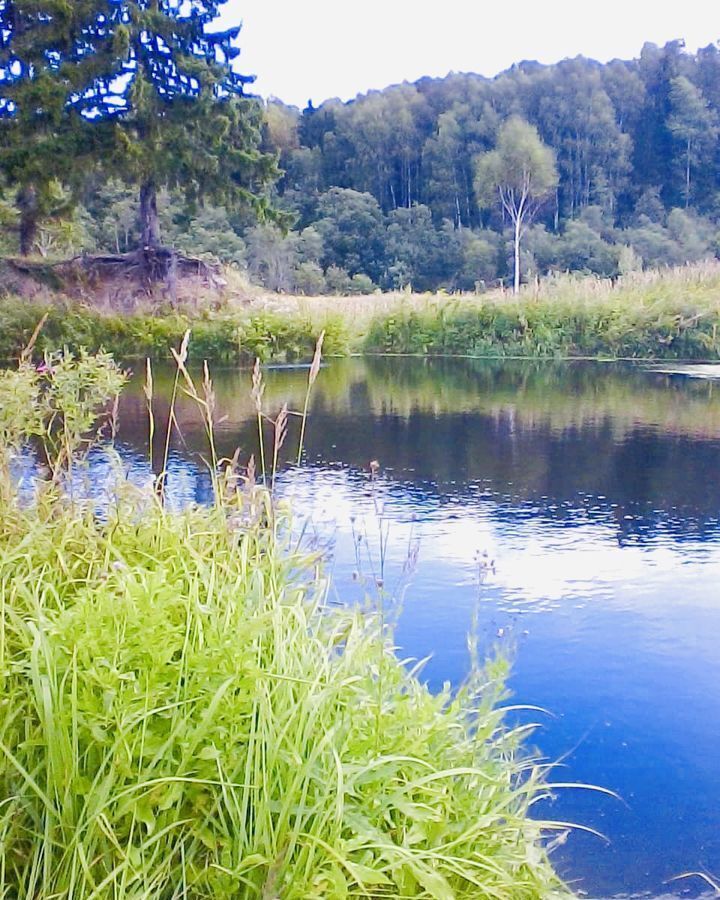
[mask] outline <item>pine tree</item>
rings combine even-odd
[[[240,26],[217,33],[211,29],[225,0],[0,0],[0,26],[3,30],[3,56],[0,60],[0,112],[10,124],[9,132],[42,137],[43,153],[54,146],[65,156],[74,149],[70,134],[82,145],[90,133],[89,150],[106,171],[140,187],[140,228],[142,248],[151,253],[161,247],[157,194],[162,187],[181,188],[192,203],[210,200],[230,207],[244,203],[263,208],[263,187],[275,174],[275,157],[260,152],[261,105],[244,91],[252,79],[236,72],[232,64],[240,52],[234,43]],[[33,113],[33,95],[43,88],[43,121]],[[4,168],[9,177],[18,176],[10,165]],[[37,159],[32,170],[42,167]]]

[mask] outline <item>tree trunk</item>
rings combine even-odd
[[[514,237],[514,284],[513,293],[518,295],[520,287],[520,249],[521,227],[521,220],[519,216],[515,218]]]
[[[155,249],[161,246],[160,237],[160,227],[157,206],[157,188],[155,183],[151,178],[141,184],[140,195],[140,211],[141,243],[143,249]]]
[[[37,195],[36,189],[31,185],[25,185],[19,191],[16,198],[16,204],[20,215],[19,232],[20,253],[24,257],[29,256],[32,252],[37,237],[39,214]]]
[[[689,208],[691,180],[691,142],[689,139],[687,143],[686,168],[685,202],[685,208]]]

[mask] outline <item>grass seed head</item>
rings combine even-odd
[[[310,368],[308,381],[310,386],[312,386],[317,378],[320,370],[322,355],[322,348],[325,335],[325,329],[320,334],[317,341],[313,358]]]
[[[262,409],[262,399],[264,391],[264,385],[261,367],[259,358],[256,358],[253,368],[252,377],[252,384],[251,395],[256,407],[257,413],[261,415]]]

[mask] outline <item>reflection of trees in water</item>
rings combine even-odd
[[[715,478],[720,454],[720,395],[707,383],[656,375],[631,366],[549,362],[371,358],[333,362],[324,369],[318,382],[306,443],[309,462],[338,461],[362,472],[372,457],[382,461],[384,476],[400,490],[470,502],[486,487],[499,516],[524,510],[572,524],[574,516],[600,515],[615,522],[619,541],[642,540],[661,528],[698,534],[713,527],[720,508],[720,480]],[[257,437],[249,391],[249,372],[218,370],[214,373],[220,415],[228,415],[217,436],[220,454],[230,456],[238,445],[245,457],[256,451]],[[307,369],[268,370],[266,400],[271,415],[285,399],[292,408],[301,405],[307,382]],[[175,435],[171,444],[178,459],[189,458],[202,468],[198,454],[205,450],[200,418],[187,399],[179,399],[178,416],[182,437]],[[123,402],[120,433],[129,446],[147,448],[147,414],[137,382]],[[169,375],[156,375],[156,396],[170,390]],[[155,420],[164,422],[167,414],[160,399]],[[292,458],[292,433],[287,446]]]
[[[331,360],[323,370],[315,388],[314,408],[333,414],[361,414],[409,416],[418,411],[438,414],[473,412],[503,417],[512,414],[520,427],[533,427],[541,422],[556,430],[604,425],[611,419],[617,438],[641,424],[701,437],[720,436],[720,395],[710,382],[658,374],[630,364],[509,360],[422,359],[369,357],[350,360]],[[216,369],[213,373],[220,408],[235,426],[255,414],[249,394],[250,373],[246,370]],[[294,408],[302,404],[307,384],[306,367],[266,369],[266,400],[270,414],[276,412],[284,401]],[[146,416],[139,374],[123,402],[133,422]],[[170,395],[172,375],[170,370],[155,367],[156,396]],[[181,396],[178,407],[181,420],[200,422],[191,404]]]

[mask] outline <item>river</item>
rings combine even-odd
[[[639,364],[369,358],[331,361],[322,369],[312,399],[303,467],[289,464],[299,429],[293,418],[277,485],[278,492],[293,499],[296,527],[327,552],[336,602],[354,602],[381,583],[384,601],[398,610],[397,641],[402,657],[429,658],[422,675],[433,686],[461,680],[469,667],[467,636],[472,631],[487,654],[498,647],[512,658],[511,702],[546,710],[512,714],[540,723],[531,741],[545,759],[562,761],[552,779],[596,784],[616,791],[621,800],[585,790],[562,790],[537,813],[598,829],[608,840],[575,831],[553,855],[557,868],[578,890],[593,898],[629,896],[698,896],[703,890],[699,879],[670,881],[689,870],[720,874],[720,387],[712,377],[695,378]],[[168,489],[171,503],[206,502],[210,496],[203,428],[189,400],[181,395],[170,457]],[[221,455],[258,453],[248,371],[216,369],[213,373],[219,417],[217,442]],[[147,418],[139,373],[121,403],[119,442],[131,478],[147,478]],[[302,408],[307,368],[267,368],[265,406],[274,415],[285,400],[293,410]],[[155,372],[157,397],[169,398],[171,372]],[[100,457],[96,458],[92,484],[102,483]],[[159,422],[167,413],[166,401],[155,404]]]

